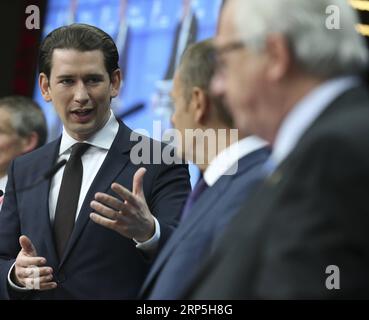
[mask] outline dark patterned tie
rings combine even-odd
[[[66,246],[74,226],[76,213],[78,205],[83,173],[83,168],[81,158],[84,152],[88,149],[90,145],[85,143],[78,143],[73,145],[71,155],[67,163],[64,171],[56,207],[54,225],[54,233],[57,252],[60,259],[61,259]]]
[[[201,177],[196,184],[194,188],[188,197],[185,204],[184,208],[182,212],[181,221],[185,220],[191,211],[192,208],[197,199],[200,197],[201,193],[207,189],[208,187],[203,177]]]

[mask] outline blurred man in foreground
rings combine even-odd
[[[366,70],[368,55],[364,41],[354,28],[358,18],[345,0],[320,0],[308,1],[286,0],[228,0],[222,14],[216,41],[218,69],[212,83],[213,92],[225,97],[238,128],[243,132],[251,130],[271,143],[274,149],[266,167],[270,175],[233,221],[216,253],[208,262],[196,284],[187,294],[187,298],[226,299],[369,298],[369,205],[367,199],[369,187],[369,94],[360,77]],[[336,17],[326,14],[328,7],[336,13]]]

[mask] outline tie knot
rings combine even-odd
[[[199,197],[203,191],[205,191],[208,186],[203,177],[201,175],[201,177],[196,184],[194,188],[188,197],[183,210],[181,220],[184,220],[189,214],[192,209],[192,207]]]
[[[85,143],[77,143],[72,146],[71,158],[80,158],[87,150],[90,146],[89,144]]]

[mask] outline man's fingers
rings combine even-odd
[[[121,198],[125,200],[133,206],[137,208],[141,207],[140,206],[139,199],[129,191],[129,190],[117,183],[113,183],[112,186],[112,190],[118,194]]]
[[[28,281],[26,280],[30,278],[33,279],[38,278],[39,276],[38,272],[37,267],[31,267],[29,268],[17,268],[15,272],[16,276],[19,281],[24,281],[22,282]]]
[[[146,169],[144,168],[139,168],[134,175],[133,180],[133,194],[142,197],[144,197],[143,186],[143,179],[146,172]]]
[[[17,267],[16,273],[18,278],[23,278],[21,279],[29,278],[31,275],[31,278],[34,278],[44,276],[52,275],[53,271],[52,268],[48,267],[41,267],[43,268],[35,267],[30,267],[26,268],[22,267]]]
[[[37,290],[41,290],[41,291],[45,290],[49,290],[54,289],[57,287],[57,283],[55,282],[50,282],[50,280],[43,279],[39,278],[28,278],[24,280],[25,284],[25,287],[29,289]]]
[[[92,209],[94,209],[97,213],[106,217],[112,220],[114,220],[118,219],[117,214],[117,210],[112,209],[96,201],[92,201],[90,205]]]
[[[35,266],[40,267],[45,265],[46,263],[46,259],[42,257],[31,257],[23,255],[19,255],[16,261],[16,265],[20,267],[24,267]]]
[[[23,270],[31,269],[33,273],[37,273],[37,276],[41,277],[44,276],[52,275],[53,271],[52,268],[48,267],[40,267],[42,268],[36,267],[31,267],[27,268],[23,268]],[[28,274],[30,274],[30,271],[28,271]],[[37,268],[37,270],[33,269],[36,268]]]
[[[47,276],[43,276],[39,278],[40,285],[41,284],[45,284],[51,282],[53,279],[53,275],[45,275]]]
[[[95,213],[91,213],[90,216],[91,220],[100,225],[104,227],[108,228],[112,230],[116,230],[117,226],[116,225],[116,221],[104,217],[100,215]]]
[[[114,197],[104,193],[100,193],[100,192],[95,194],[95,199],[102,204],[119,211],[123,204],[123,202],[118,199],[114,198]]]
[[[20,247],[21,246],[23,251],[28,255],[33,256],[37,256],[37,254],[36,250],[31,241],[27,236],[23,235],[19,238]]]
[[[53,274],[53,269],[50,267],[43,267],[41,268],[40,269],[40,276],[51,275]]]
[[[50,282],[46,283],[40,283],[40,290],[43,291],[55,289],[57,287],[57,283],[55,282]]]

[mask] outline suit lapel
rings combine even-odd
[[[180,243],[182,238],[186,236],[191,228],[202,219],[210,212],[209,207],[216,205],[216,202],[220,200],[222,194],[226,189],[231,181],[231,176],[225,176],[224,183],[217,183],[212,187],[204,191],[193,206],[192,211],[186,220],[180,224],[162,250],[156,260],[144,284],[140,295],[144,295],[146,290],[165,264],[168,258]]]
[[[179,226],[177,230],[173,235],[166,246],[162,249],[165,251],[161,255],[162,257],[159,262],[160,264],[160,261],[164,262],[170,254],[181,242],[180,240],[187,235],[189,230],[191,230],[196,223],[197,223],[207,215],[207,213],[211,212],[210,208],[215,207],[218,201],[220,201],[222,195],[229,186],[231,182],[232,178],[231,176],[224,176],[222,180],[217,183],[212,187],[207,189],[194,204],[191,211],[192,211],[186,220],[181,224]]]
[[[191,213],[181,226],[180,224],[177,231],[173,236],[173,241],[170,241],[170,247],[168,244],[168,256],[172,250],[174,250],[177,245],[181,243],[181,239],[187,235],[189,231],[193,228],[195,224],[199,223],[200,220],[205,218],[207,214],[211,212],[210,208],[216,207],[217,202],[221,200],[224,193],[230,186],[233,176],[225,176],[219,179],[222,179],[212,187],[205,190],[198,200],[194,205]],[[166,260],[166,257],[163,258]]]
[[[212,187],[205,190],[193,207],[192,212],[184,222],[179,224],[179,226],[162,250],[156,260],[142,288],[140,296],[144,296],[151,283],[155,278],[157,274],[175,249],[181,243],[183,238],[189,234],[189,230],[193,229],[196,224],[201,223],[200,220],[205,219],[207,215],[212,212],[211,208],[215,208],[217,206],[217,202],[223,199],[222,197],[226,191],[231,187],[232,180],[236,177],[253,168],[256,163],[260,162],[260,159],[264,159],[265,154],[269,152],[267,148],[263,148],[245,156],[238,161],[237,173],[233,175],[226,175],[220,178]]]
[[[96,192],[108,192],[112,183],[125,167],[129,161],[129,152],[131,147],[131,143],[129,137],[131,131],[124,124],[120,123],[119,130],[115,139],[107,155],[94,180],[87,193],[78,216],[76,223],[65,251],[59,267],[63,264],[79,238],[81,235],[89,219],[89,215],[91,212],[90,203]]]
[[[52,226],[50,221],[49,204],[49,195],[51,183],[52,179],[48,179],[41,183],[35,190],[35,195],[39,200],[40,207],[39,209],[44,215],[40,221],[42,225],[40,230],[43,230],[43,237],[46,244],[48,260],[49,265],[57,265],[58,258],[56,253],[53,233]],[[61,138],[59,138],[50,144],[48,148],[44,152],[45,154],[42,161],[42,166],[48,169],[53,167],[58,156],[58,154]]]

